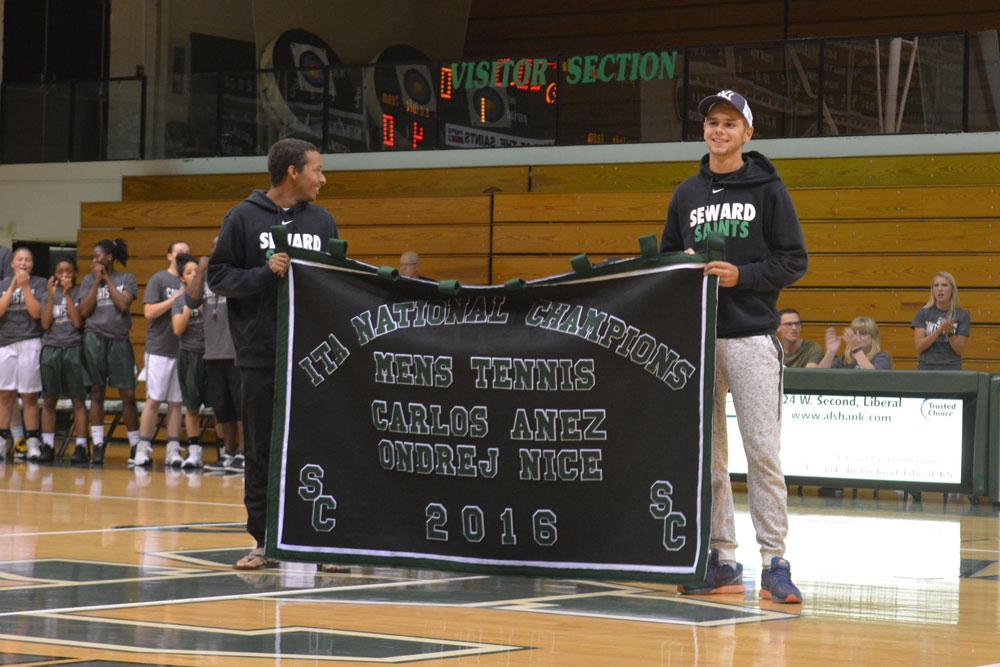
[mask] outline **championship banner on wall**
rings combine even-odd
[[[532,575],[639,579],[683,583],[702,579],[707,558],[711,500],[710,455],[717,279],[703,277],[704,256],[654,254],[530,283],[470,287],[400,278],[390,272],[322,253],[292,249],[292,265],[281,290],[266,554],[279,559],[378,564]]]

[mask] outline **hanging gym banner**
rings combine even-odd
[[[292,266],[281,290],[266,554],[279,559],[377,564],[552,576],[616,578],[684,583],[701,579],[707,558],[710,515],[710,453],[717,280],[703,277],[703,256],[655,254],[596,267],[576,257],[577,272],[533,282],[484,287],[411,279],[323,253],[291,249]]]

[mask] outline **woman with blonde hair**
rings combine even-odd
[[[860,316],[853,319],[849,327],[845,329],[842,336],[838,336],[833,326],[826,330],[826,352],[819,364],[819,368],[832,368],[878,370],[888,370],[892,368],[891,355],[881,350],[879,328],[874,319],[866,316]],[[844,346],[843,355],[837,356],[842,342]]]
[[[960,307],[958,289],[953,276],[949,273],[941,271],[934,275],[930,291],[930,298],[923,308],[915,315],[911,325],[914,331],[914,341],[916,350],[919,356],[918,370],[962,370],[962,357],[971,331],[971,319],[968,311]]]

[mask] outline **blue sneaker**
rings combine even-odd
[[[779,603],[802,603],[802,595],[800,591],[791,580],[790,565],[786,559],[776,556],[772,558],[770,568],[762,571],[760,597]]]
[[[745,590],[742,578],[743,569],[741,564],[737,563],[733,566],[719,563],[719,555],[717,549],[711,549],[704,581],[698,584],[678,587],[679,592],[686,595],[731,594],[740,594]]]

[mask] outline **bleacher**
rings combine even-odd
[[[872,315],[881,325],[883,347],[893,355],[896,369],[916,368],[910,320],[927,299],[932,274],[941,269],[955,274],[963,306],[970,311],[974,325],[964,364],[967,370],[1000,370],[1000,297],[996,292],[994,228],[1000,220],[1000,155],[959,155],[789,159],[775,161],[798,209],[810,254],[810,271],[800,283],[784,292],[779,305],[799,308],[804,321],[804,337],[821,342],[826,326],[844,327],[855,315]],[[642,163],[329,172],[319,203],[334,214],[352,257],[378,265],[395,265],[404,249],[420,252],[422,274],[469,283],[502,282],[513,277],[532,278],[568,271],[570,256],[587,251],[593,260],[637,254],[637,236],[660,233],[672,188],[697,169],[693,162]],[[254,188],[267,188],[264,174],[125,177],[122,202],[83,204],[78,242],[82,258],[99,238],[126,238],[132,257],[127,268],[142,284],[163,265],[168,241],[188,240],[195,255],[206,253],[226,211]],[[133,341],[139,358],[146,329],[140,298],[133,307]]]

